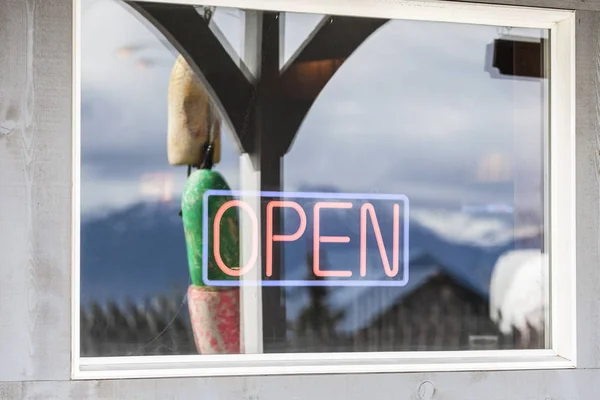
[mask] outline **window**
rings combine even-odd
[[[459,4],[402,2],[370,8],[365,1],[343,6],[331,1],[298,4],[288,1],[224,2],[215,6],[192,2],[129,2],[81,0],[81,43],[80,186],[74,337],[76,376],[122,376],[123,369],[139,371],[131,376],[271,372],[357,371],[574,365],[572,325],[573,240],[572,13]]]

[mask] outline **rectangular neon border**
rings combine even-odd
[[[271,287],[304,287],[327,286],[351,286],[358,287],[369,286],[402,287],[408,283],[409,277],[409,199],[404,195],[383,194],[335,193],[301,192],[287,192],[265,191],[258,192],[230,190],[207,190],[203,196],[203,237],[208,239],[208,201],[210,196],[231,196],[238,199],[243,196],[254,196],[284,198],[334,199],[361,200],[398,200],[403,202],[403,245],[405,250],[403,256],[403,278],[399,281],[381,281],[373,280],[355,281],[333,280],[329,281],[301,280],[255,280],[251,281],[242,279],[238,280],[211,280],[208,276],[208,240],[203,240],[203,281],[207,286],[228,287],[234,287],[243,285]]]

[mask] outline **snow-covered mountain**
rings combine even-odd
[[[83,304],[93,300],[104,302],[110,299],[120,302],[128,298],[134,301],[171,291],[184,295],[189,279],[183,228],[179,213],[179,201],[168,203],[139,203],[126,208],[92,216],[83,216],[81,228],[81,296]],[[394,295],[386,297],[392,302],[414,290],[434,272],[441,270],[462,285],[488,299],[493,268],[500,256],[512,250],[525,248],[540,249],[541,237],[533,227],[520,227],[516,231],[511,215],[504,212],[496,214],[472,214],[459,210],[447,210],[415,209],[410,212],[409,235],[410,277],[407,287],[391,289]],[[337,268],[358,270],[358,259],[360,227],[359,219],[343,213],[326,211],[321,215],[322,234],[350,236],[349,244],[323,244],[323,254],[328,265]],[[284,273],[288,279],[303,279],[307,272],[307,253],[311,248],[312,217],[307,219],[306,238],[285,246]],[[365,287],[337,287],[332,292],[331,300],[333,308],[341,308],[362,296],[368,296],[370,291],[382,289]],[[373,279],[385,279],[373,230],[369,227],[367,235],[370,268]],[[390,208],[387,212],[384,207],[376,210],[384,242],[391,243],[392,221]],[[291,317],[301,309],[306,300],[305,295],[288,300],[287,313]],[[285,232],[294,232],[299,225],[292,212],[285,218],[284,228]],[[380,301],[373,304],[373,316],[390,305]]]

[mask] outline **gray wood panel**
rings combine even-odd
[[[70,0],[1,0],[0,6],[0,124],[0,380],[69,379],[70,353],[71,151],[72,6]]]
[[[0,383],[0,399],[38,398],[49,399],[121,398],[134,399],[188,398],[195,395],[208,399],[365,399],[429,399],[418,394],[420,384],[428,379],[436,389],[434,399],[488,400],[573,399],[600,399],[600,370],[454,373],[305,376],[198,379],[172,379],[68,382],[70,350],[71,152],[71,42],[72,0],[0,0],[0,381],[26,381]],[[600,82],[597,74],[600,68],[600,15],[582,11],[578,16],[578,138],[578,219],[578,321],[579,361],[582,368],[600,367],[600,321],[599,222],[599,170]],[[571,8],[600,11],[600,0],[473,0],[484,3]]]
[[[515,6],[541,8],[549,8],[571,10],[577,10],[600,11],[600,0],[443,0],[445,1],[469,3],[489,4],[496,5]],[[177,0],[138,0],[136,1],[164,2],[177,3]],[[199,4],[203,4],[203,0],[196,0]],[[425,1],[423,0],[408,0],[411,1]],[[210,1],[205,1],[205,3],[210,3]]]
[[[600,0],[449,0],[452,1],[474,3],[519,6],[563,9],[574,10],[581,10],[600,11]]]
[[[445,0],[449,1],[471,3],[489,4],[515,6],[543,8],[549,8],[573,10],[579,10],[600,11],[600,0]],[[137,0],[140,1],[148,1],[159,2],[162,0]],[[171,0],[163,0],[166,2],[174,2]],[[198,0],[198,3],[202,4],[202,0]],[[413,0],[416,1],[424,1],[422,0]],[[206,1],[206,3],[210,3],[210,1]]]
[[[577,137],[576,142],[577,152],[577,312],[578,366],[586,368],[600,367],[600,257],[599,251],[600,233],[599,193],[600,155],[599,151],[600,141],[600,82],[599,78],[600,58],[600,13],[587,11],[577,11],[576,66]]]
[[[600,398],[600,370],[563,370],[559,371],[527,371],[391,374],[295,376],[233,378],[176,379],[99,381],[0,383],[0,399],[42,399],[46,400],[117,399],[139,400],[188,399],[192,398],[206,400],[329,400],[333,399],[356,400],[372,399],[383,400],[588,400]]]

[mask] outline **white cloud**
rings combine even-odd
[[[286,160],[286,187],[293,188],[307,183],[334,184],[343,190],[358,190],[398,191],[420,197],[429,194],[431,200],[462,192],[462,196],[452,196],[453,200],[475,194],[470,186],[480,160],[487,155],[499,152],[518,164],[513,165],[515,173],[537,171],[533,166],[539,163],[539,157],[532,157],[540,145],[542,116],[540,105],[540,82],[492,80],[484,70],[485,48],[497,35],[496,28],[395,21],[379,30],[342,67],[317,100],[312,112],[308,115]],[[482,201],[486,192],[482,189],[477,200]],[[418,181],[430,184],[428,189]],[[529,179],[535,181],[537,174]]]
[[[161,140],[166,142],[166,105],[169,74],[175,57],[162,42],[160,38],[154,35],[139,19],[128,6],[112,1],[100,2],[83,13],[82,34],[82,60],[81,64],[83,112],[82,125],[82,144],[84,149],[104,150],[109,151],[115,148],[146,148]],[[117,52],[130,47],[134,48],[129,55],[121,56]],[[151,67],[140,68],[137,64],[147,65],[149,61],[156,63]]]

